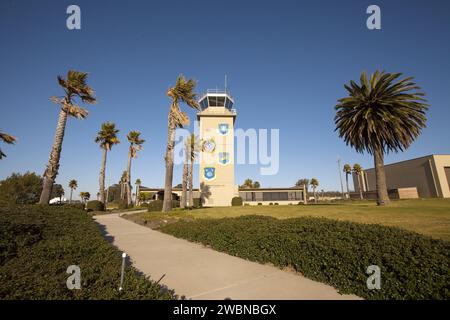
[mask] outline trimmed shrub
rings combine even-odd
[[[269,205],[273,205],[272,201],[270,204],[269,202]]]
[[[200,208],[202,207],[202,203],[201,198],[193,198],[193,207],[196,208]]]
[[[18,299],[23,300],[46,300],[61,299],[65,300],[84,299],[96,300],[109,299],[171,299],[175,297],[172,291],[168,290],[139,274],[133,266],[128,263],[125,270],[124,285],[124,290],[119,292],[118,287],[120,280],[122,259],[121,252],[110,244],[102,235],[98,226],[89,215],[79,213],[78,209],[62,206],[34,206],[0,207],[0,273],[1,277],[0,300]],[[81,270],[81,290],[67,290],[66,281],[69,275],[65,272],[70,265],[78,265]]]
[[[118,209],[125,210],[123,209],[128,209],[129,207],[126,200],[122,200],[118,201]]]
[[[176,208],[180,207],[180,201],[178,200],[172,200],[172,208]]]
[[[149,212],[162,211],[163,205],[163,200],[152,200],[148,205],[148,210]]]
[[[97,200],[87,201],[86,209],[89,211],[105,211],[105,207],[103,203],[100,201]]]
[[[67,203],[63,205],[65,206],[64,207],[72,208],[82,210],[86,209],[85,208],[85,207],[84,203]]]
[[[258,203],[258,205],[264,205],[262,203]]]
[[[274,203],[274,205],[279,205],[279,203]]]
[[[279,219],[263,216],[243,216],[236,218],[210,219],[197,219],[191,222],[182,220],[162,227],[162,231],[172,235],[209,246],[216,250],[261,263],[271,263],[281,268],[290,267],[311,279],[329,284],[335,287],[342,293],[351,293],[367,299],[450,299],[450,243],[397,228],[340,221],[322,218],[305,217],[290,219]],[[378,265],[381,269],[381,290],[368,290],[366,283],[368,276],[366,272],[369,265]]]
[[[241,197],[233,197],[232,200],[232,206],[241,206],[243,205],[243,201]]]

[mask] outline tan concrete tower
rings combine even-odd
[[[238,189],[235,185],[234,174],[234,124],[237,110],[233,109],[234,101],[228,90],[208,90],[205,94],[201,96],[199,102],[201,109],[197,116],[200,123],[200,135],[201,147],[199,161],[199,173],[200,191],[201,197],[205,206],[231,206],[231,201],[234,196],[238,195]]]

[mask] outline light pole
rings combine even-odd
[[[341,189],[342,199],[344,199],[344,191],[342,178],[341,165],[341,160],[338,154],[338,168],[339,172],[340,180]]]

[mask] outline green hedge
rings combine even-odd
[[[244,216],[236,218],[212,219],[198,219],[191,222],[182,221],[162,227],[162,231],[178,237],[201,243],[223,252],[261,263],[271,263],[280,267],[292,267],[309,278],[329,284],[337,288],[342,293],[352,293],[368,299],[450,299],[450,243],[395,228],[346,222],[322,218],[300,218],[280,220],[271,217],[255,216]],[[366,270],[369,265],[378,265],[381,269],[381,290],[368,290],[366,285],[367,277]]]
[[[105,207],[103,203],[100,201],[97,200],[87,201],[86,209],[89,211],[105,211]]]
[[[196,208],[200,208],[202,207],[202,203],[201,198],[193,198],[193,207]]]
[[[81,210],[84,210],[85,208],[85,204],[83,203],[67,203],[63,205],[66,207],[73,208]]]
[[[243,199],[240,197],[233,197],[232,200],[232,206],[242,206],[243,204]]]
[[[61,206],[55,207],[37,206],[7,207],[0,207],[0,299],[137,299],[169,299],[174,298],[173,292],[168,290],[138,274],[132,266],[127,266],[124,283],[124,291],[118,292],[122,259],[121,253],[104,239],[97,224],[86,214],[77,209]],[[66,281],[69,276],[66,272],[69,265],[78,265],[81,269],[81,290],[69,290],[66,286]]]
[[[163,201],[161,200],[152,200],[148,205],[148,210],[149,212],[162,211],[163,205]]]

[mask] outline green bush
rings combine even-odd
[[[63,205],[65,206],[63,207],[76,208],[74,209],[84,210],[85,208],[85,207],[84,203],[67,203]]]
[[[123,209],[128,209],[129,207],[126,200],[119,200],[118,203],[118,209],[125,210]]]
[[[122,261],[120,252],[107,241],[102,235],[97,224],[87,214],[81,214],[78,209],[62,206],[37,206],[0,207],[0,300],[7,299],[21,299],[26,300],[49,299],[170,299],[175,297],[172,292],[138,274],[136,269],[130,265],[126,266],[123,292],[118,291]],[[66,286],[66,281],[69,276],[66,272],[69,265],[78,265],[81,270],[81,290],[69,290]]]
[[[97,200],[87,201],[86,209],[89,211],[105,211],[105,207],[103,203],[100,201]]]
[[[262,203],[258,203],[258,205],[264,205]]]
[[[200,208],[202,207],[202,203],[201,198],[194,198],[193,201],[193,207],[196,208]]]
[[[272,201],[270,204],[269,202],[269,205],[273,205]]]
[[[279,205],[279,203],[274,203],[274,205]]]
[[[212,219],[197,219],[191,222],[182,221],[162,227],[162,231],[178,237],[201,243],[214,249],[246,259],[263,263],[271,263],[282,268],[290,267],[311,279],[323,282],[334,286],[342,293],[351,293],[367,299],[450,299],[450,243],[396,228],[347,222],[321,218],[312,218],[278,219],[260,216],[244,216],[236,218]],[[366,270],[369,265],[378,265],[381,269],[381,290],[368,290],[366,283],[368,277]]]
[[[241,197],[233,197],[232,200],[232,206],[241,206],[243,205],[243,201]]]
[[[151,212],[158,211],[162,211],[163,205],[163,201],[161,200],[152,200],[148,205],[148,211]]]
[[[180,207],[180,201],[178,200],[172,200],[172,208],[176,208]]]

